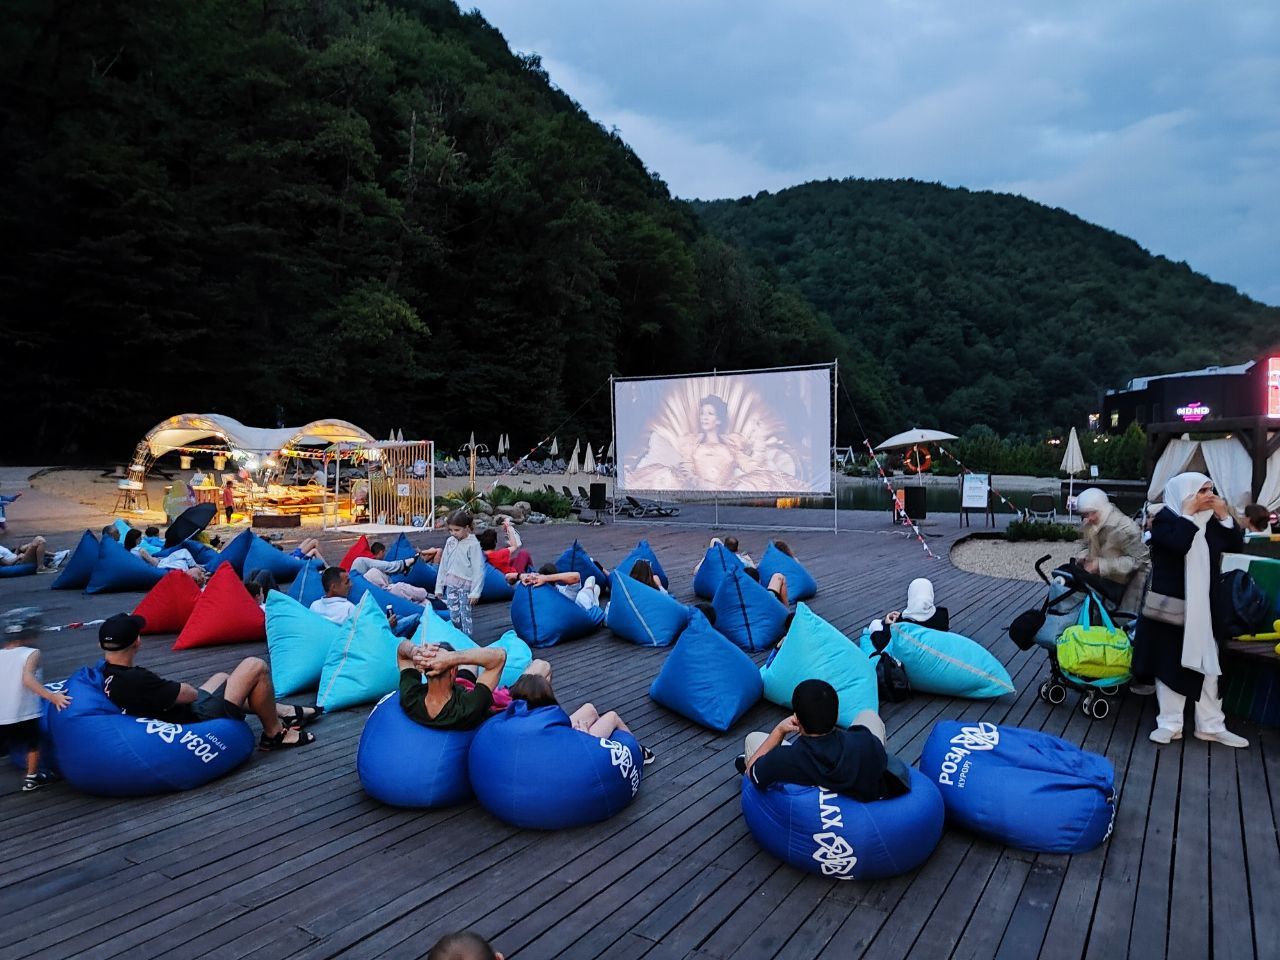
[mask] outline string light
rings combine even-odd
[[[871,457],[871,461],[875,464],[881,480],[897,510],[910,526],[926,554],[932,559],[938,559],[931,550],[917,525],[906,512],[905,503],[898,505],[896,494],[876,455],[869,439],[864,436],[864,443]]]

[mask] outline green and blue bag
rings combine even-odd
[[[1078,622],[1064,630],[1057,644],[1058,665],[1066,672],[1084,679],[1094,681],[1127,678],[1130,673],[1132,662],[1132,646],[1125,631],[1116,627],[1104,608],[1092,596],[1087,596],[1080,609]],[[1097,609],[1096,623],[1090,618],[1091,607]]]

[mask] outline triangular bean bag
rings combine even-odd
[[[88,594],[149,590],[168,572],[151,566],[143,560],[133,555],[114,539],[105,536],[99,546],[98,558],[90,578],[83,591]]]
[[[816,582],[806,569],[797,560],[780,550],[771,541],[757,567],[762,584],[767,585],[774,574],[781,573],[786,577],[788,599],[793,603],[814,597],[818,591]]]
[[[517,584],[511,606],[512,624],[518,636],[534,648],[548,647],[560,642],[576,639],[594,632],[597,624],[588,612],[551,585],[535,587]]]
[[[407,574],[402,575],[401,579],[409,584],[431,592],[435,592],[438,568],[419,559],[410,568]]]
[[[141,634],[166,634],[177,633],[183,629],[202,594],[192,577],[183,571],[171,570],[152,588],[132,613],[143,617],[146,622]]]
[[[320,568],[310,565],[304,565],[303,569],[293,581],[286,594],[307,609],[317,600],[324,596],[322,577],[323,572]]]
[[[843,727],[851,726],[856,715],[864,709],[879,710],[876,670],[867,654],[839,630],[816,614],[803,602],[798,605],[791,625],[780,645],[760,669],[765,699],[788,709],[792,708],[792,696],[796,686],[805,679],[821,679],[831,684],[839,698],[838,724]]]
[[[664,647],[673,644],[689,622],[690,609],[654,587],[638,581],[618,569],[611,576],[611,597],[606,617],[606,626],[619,636],[641,646]]]
[[[405,560],[417,555],[417,550],[410,542],[405,534],[401,533],[387,548],[383,559],[389,561]]]
[[[917,624],[900,622],[891,626],[891,638],[885,650],[902,663],[913,690],[941,695],[980,699],[997,697],[1016,691],[1007,668],[985,648],[971,639],[958,634],[930,629]],[[868,657],[874,650],[869,631],[865,630],[859,642]]]
[[[234,643],[264,641],[266,637],[263,610],[251,596],[230,564],[222,564],[209,580],[200,598],[173,646],[174,650]]]
[[[706,727],[725,732],[760,699],[763,687],[760,672],[753,661],[740,649],[716,631],[699,610],[693,610],[689,622],[650,688],[649,694],[654,701]]]
[[[390,592],[371,583],[359,574],[350,574],[351,588],[347,598],[354,604],[359,604],[367,592],[375,604],[384,612],[389,605],[398,618],[424,614],[424,607]]]
[[[590,577],[594,576],[602,586],[607,578],[605,574],[576,539],[571,546],[565,550],[555,562],[557,570],[562,573],[569,572],[577,572],[581,575],[583,584]]]
[[[255,537],[244,560],[241,575],[246,578],[258,571],[267,571],[280,583],[291,582],[309,562],[301,558],[285,553],[259,537]]]
[[[62,568],[51,586],[52,589],[82,589],[87,586],[97,562],[99,551],[98,539],[87,529],[82,535],[72,554]]]
[[[372,558],[372,553],[369,548],[369,542],[366,536],[362,534],[352,546],[348,550],[340,562],[340,566],[344,569],[350,571],[351,566],[355,559],[362,557]]]
[[[268,592],[266,606],[266,631],[272,679],[277,696],[286,696],[302,691],[314,689],[318,686],[329,650],[336,644],[341,644],[345,637],[345,627],[314,613],[281,592],[275,590]]]
[[[629,574],[636,560],[643,559],[648,561],[664,587],[670,588],[670,581],[647,540],[641,539],[637,545],[615,568],[614,573]]]
[[[708,600],[713,599],[722,579],[728,574],[743,567],[742,561],[722,544],[716,543],[709,547],[694,577],[694,592],[698,597]]]
[[[788,611],[772,593],[748,576],[741,565],[722,578],[711,603],[716,611],[716,629],[747,652],[761,651],[772,647],[783,634]]]
[[[235,537],[219,552],[223,562],[231,564],[238,576],[243,577],[245,573],[244,568],[245,561],[253,544],[258,538],[251,529],[246,529]]]
[[[514,587],[507,582],[503,573],[486,561],[483,586],[480,596],[480,602],[499,602],[511,600],[514,594]],[[419,565],[415,563],[415,567]]]
[[[424,617],[412,638],[414,645],[448,643],[457,651],[476,648],[480,646],[449,621],[434,617]],[[533,659],[529,645],[518,636],[514,630],[509,630],[489,646],[500,647],[506,651],[507,657],[500,682],[500,687],[508,687],[518,679],[529,666]]]
[[[328,649],[319,684],[317,705],[331,711],[375,701],[398,687],[399,677],[396,651],[400,641],[392,631],[385,616],[371,595],[366,594],[361,600],[354,615],[348,619],[342,629],[342,637]]]

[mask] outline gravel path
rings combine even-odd
[[[1050,553],[1053,559],[1044,565],[1046,572],[1082,552],[1082,542],[1048,542],[1044,541],[1008,542],[1000,540],[971,539],[957,544],[950,552],[950,558],[954,566],[960,569],[989,576],[1034,581],[1039,579],[1033,564],[1040,557]]]

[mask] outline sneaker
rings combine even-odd
[[[745,775],[746,771],[746,753],[735,756],[734,763],[735,768],[739,774]]]
[[[1217,742],[1229,747],[1239,749],[1249,747],[1249,740],[1224,729],[1220,731],[1210,732],[1195,731],[1194,736],[1198,739],[1205,741]]]
[[[642,750],[643,764],[647,766],[653,763],[656,758],[655,752],[646,747],[642,746],[641,749]]]
[[[1150,733],[1149,738],[1152,742],[1163,745],[1166,745],[1175,740],[1180,740],[1182,737],[1182,731],[1173,731],[1163,728],[1158,727]]]
[[[41,771],[34,775],[29,775],[24,778],[22,789],[23,792],[28,792],[36,790],[55,782],[58,778],[55,774],[47,771]]]

